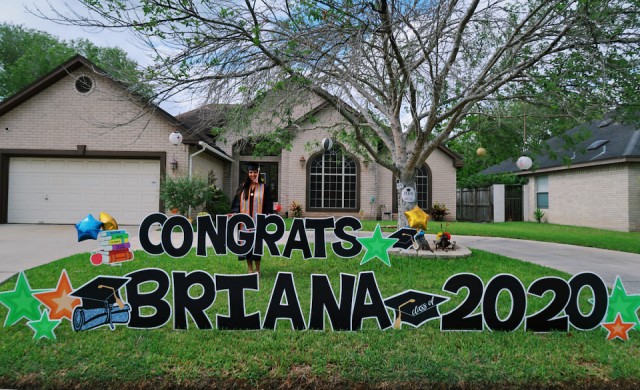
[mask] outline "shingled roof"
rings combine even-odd
[[[531,156],[537,171],[555,170],[630,161],[640,161],[640,129],[634,125],[625,124],[615,121],[612,117],[608,116],[604,118],[580,125],[566,132],[564,136],[554,137],[547,141],[547,145],[552,152],[547,154],[539,154]],[[517,156],[513,159],[505,160],[482,171],[482,174],[516,173],[523,174],[531,173],[531,171],[520,171],[516,164]],[[574,145],[570,145],[565,141],[567,137],[578,137],[582,134],[587,134],[586,139]]]

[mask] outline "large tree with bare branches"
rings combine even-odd
[[[237,102],[253,100],[255,91],[266,91],[279,81],[291,80],[335,107],[347,123],[349,135],[371,159],[394,172],[405,185],[414,185],[414,170],[440,145],[472,128],[460,126],[470,114],[494,113],[493,106],[511,98],[550,106],[569,115],[596,114],[621,105],[621,97],[637,97],[637,83],[633,83],[638,67],[638,2],[621,0],[482,0],[372,0],[277,1],[201,0],[79,0],[91,13],[52,9],[44,12],[48,18],[77,25],[132,29],[156,51],[157,57],[150,74],[162,87],[160,99],[184,90],[210,98],[233,97]],[[407,210],[414,205],[402,203],[399,196],[399,210]],[[621,74],[633,75],[614,83],[610,81]]]

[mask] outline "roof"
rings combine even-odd
[[[616,121],[609,115],[604,118],[577,126],[567,131],[564,135],[552,138],[546,142],[551,153],[541,154],[535,154],[531,156],[537,171],[564,169],[631,161],[640,161],[640,130],[635,125],[625,124]],[[522,174],[533,173],[529,171],[521,171],[516,167],[515,157],[483,170],[481,174],[492,174],[516,172]],[[567,142],[567,138],[579,137],[585,134],[584,140],[574,145]]]
[[[72,57],[45,75],[36,80],[29,85],[0,103],[0,116],[4,115],[18,106],[65,77],[69,75],[70,72],[82,67],[90,69],[97,73],[104,75],[125,88],[125,84],[110,77],[108,73],[94,64],[90,60],[79,54]],[[199,141],[203,141],[216,150],[215,154],[221,153],[223,158],[229,160],[231,158],[219,148],[215,146],[214,140],[210,136],[206,136],[207,132],[200,132],[194,133],[191,129],[191,123],[185,123],[167,112],[142,96],[133,95],[150,106],[151,111],[156,112],[165,117],[170,123],[179,127],[185,135],[183,139],[183,143],[188,144],[198,144]]]

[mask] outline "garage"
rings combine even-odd
[[[106,212],[113,216],[119,224],[139,224],[144,217],[159,210],[160,161],[147,159],[62,158],[52,157],[11,157],[9,161],[7,223],[18,223],[75,224],[91,212],[97,219],[100,212]]]

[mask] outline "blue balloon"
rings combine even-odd
[[[78,235],[78,242],[80,242],[88,239],[92,239],[96,240],[101,227],[103,223],[97,220],[89,213],[86,218],[79,222],[75,225]]]

